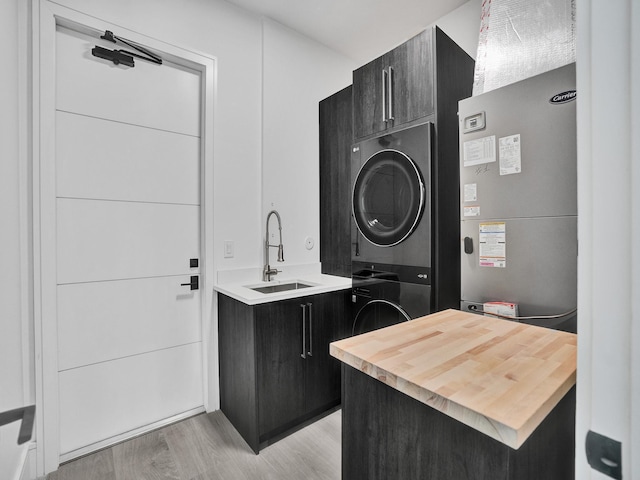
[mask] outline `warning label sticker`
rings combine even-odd
[[[506,226],[505,222],[488,222],[479,224],[479,266],[483,267],[506,268]]]
[[[480,215],[480,206],[475,205],[473,206],[464,206],[463,209],[463,216],[468,217],[476,217]]]

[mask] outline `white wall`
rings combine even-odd
[[[483,0],[469,0],[469,1],[435,22],[440,28],[474,59],[476,58],[479,36],[481,8]]]
[[[23,406],[31,400],[27,396],[24,380],[29,364],[25,359],[23,340],[23,308],[22,304],[23,286],[21,235],[20,210],[21,191],[19,187],[20,183],[21,168],[19,160],[21,151],[19,140],[19,46],[19,18],[17,1],[0,2],[0,41],[3,46],[4,66],[0,71],[0,143],[2,149],[0,157],[0,339],[0,412]],[[0,428],[0,477],[10,479],[21,470],[23,449],[16,445],[19,422]]]
[[[352,61],[305,37],[270,20],[264,20],[263,127],[262,229],[264,234],[266,216],[270,210],[276,208],[282,217],[285,263],[274,265],[280,268],[289,264],[306,264],[319,262],[319,139],[318,102],[351,83],[352,70],[358,66]],[[273,217],[270,224],[271,244],[277,244],[277,222]],[[310,250],[305,249],[305,239],[308,235],[314,240],[315,246]],[[276,258],[274,249],[270,259]]]

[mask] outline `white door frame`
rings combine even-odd
[[[93,35],[108,29],[132,41],[149,47],[168,60],[201,71],[203,107],[201,111],[200,232],[200,261],[201,309],[204,407],[208,411],[217,404],[217,399],[211,398],[209,380],[217,367],[217,349],[213,341],[212,325],[214,256],[213,235],[213,220],[207,218],[213,214],[213,141],[214,101],[216,89],[216,59],[211,57],[160,41],[44,0],[32,0],[33,14],[33,217],[35,362],[37,420],[36,425],[37,455],[37,475],[41,476],[57,469],[59,464],[59,419],[56,298],[56,242],[55,161],[49,161],[55,158],[55,45],[56,25],[72,26]]]
[[[640,478],[640,386],[640,309],[637,304],[640,294],[640,255],[637,248],[640,231],[640,141],[638,137],[640,106],[638,87],[640,79],[640,3],[636,0],[615,0],[608,2],[593,0],[577,0],[577,84],[579,249],[578,264],[578,304],[579,308],[576,431],[576,478],[582,480],[612,478],[591,468],[585,454],[585,438],[589,430],[621,443],[622,478]]]

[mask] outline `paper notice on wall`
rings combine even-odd
[[[480,215],[480,206],[476,205],[472,205],[474,206],[464,206],[463,209],[463,216],[466,217],[476,217]]]
[[[465,167],[494,162],[496,161],[496,136],[489,136],[484,138],[468,141],[463,143],[463,163]]]
[[[465,184],[464,187],[464,202],[473,202],[477,201],[477,185],[476,183],[473,183],[469,184]]]
[[[499,157],[500,175],[505,175],[521,173],[521,159],[520,134],[499,138]]]
[[[506,268],[506,226],[505,222],[487,222],[479,224],[479,266],[483,267]]]

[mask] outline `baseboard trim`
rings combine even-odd
[[[199,414],[205,411],[204,407],[200,407],[184,412],[162,420],[109,438],[60,455],[59,463],[62,464],[78,458],[112,446],[135,437],[139,436],[180,421],[192,416]]]

